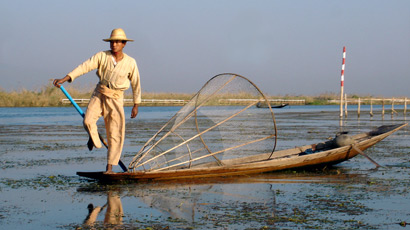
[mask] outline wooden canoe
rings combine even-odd
[[[279,105],[271,105],[271,107],[272,109],[277,108],[282,108],[288,106],[286,105],[290,105],[286,103],[283,103]],[[269,108],[269,106],[265,103],[258,102],[256,105],[257,108]]]
[[[379,142],[393,133],[406,126],[408,123],[397,125],[381,126],[375,130],[368,132],[355,135],[351,137],[355,142],[354,146],[350,145],[339,147],[332,146],[332,140],[322,143],[318,143],[328,147],[319,151],[312,151],[312,147],[317,145],[308,145],[274,152],[270,158],[271,153],[260,154],[258,155],[226,160],[222,161],[223,165],[219,166],[215,163],[209,163],[201,164],[188,168],[169,169],[160,171],[139,171],[109,174],[104,174],[104,172],[76,172],[80,176],[105,181],[133,180],[135,181],[158,180],[168,180],[198,178],[202,178],[232,176],[245,175],[268,172],[290,169],[305,167],[312,167],[322,165],[330,165],[342,162],[354,157],[360,153],[357,149],[363,151]]]

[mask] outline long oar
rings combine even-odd
[[[382,166],[380,165],[371,158],[357,147],[354,145],[352,145],[352,148],[356,150],[358,152],[365,157],[374,164],[376,165],[376,169],[377,168]]]
[[[61,84],[60,88],[61,90],[69,100],[81,116],[84,118],[85,115],[81,108],[78,105],[69,94]],[[119,160],[119,164],[123,171],[126,172],[128,171],[127,168],[121,160]],[[102,134],[98,133],[100,139],[106,148],[108,149],[108,146],[104,139],[101,135]]]

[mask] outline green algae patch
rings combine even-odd
[[[2,188],[19,189],[24,188],[28,188],[36,190],[40,190],[51,187],[57,190],[67,190],[73,186],[77,186],[80,184],[78,178],[79,177],[70,176],[54,175],[49,176],[41,176],[34,178],[28,179],[30,178],[24,179],[1,179],[0,182]]]

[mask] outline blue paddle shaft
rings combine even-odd
[[[60,88],[62,91],[72,104],[81,116],[84,117],[85,115],[81,108],[78,105],[69,94],[61,84]]]

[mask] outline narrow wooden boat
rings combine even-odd
[[[257,108],[269,108],[268,104],[266,103],[264,103],[258,102],[256,105]],[[284,103],[283,103],[279,105],[271,105],[271,108],[282,108],[287,106],[290,104]]]
[[[407,123],[396,125],[382,126],[372,131],[351,136],[354,143],[339,147],[335,145],[335,140],[283,150],[276,151],[272,153],[268,153],[226,160],[221,160],[222,166],[216,162],[212,162],[199,164],[188,167],[173,167],[162,170],[142,171],[138,171],[109,174],[104,174],[104,172],[77,172],[77,175],[94,179],[106,181],[132,180],[136,181],[143,180],[162,180],[185,179],[196,178],[219,177],[245,175],[276,171],[297,168],[336,164],[345,161],[354,157],[363,151],[379,142],[407,125]],[[322,146],[320,150],[318,146]]]

